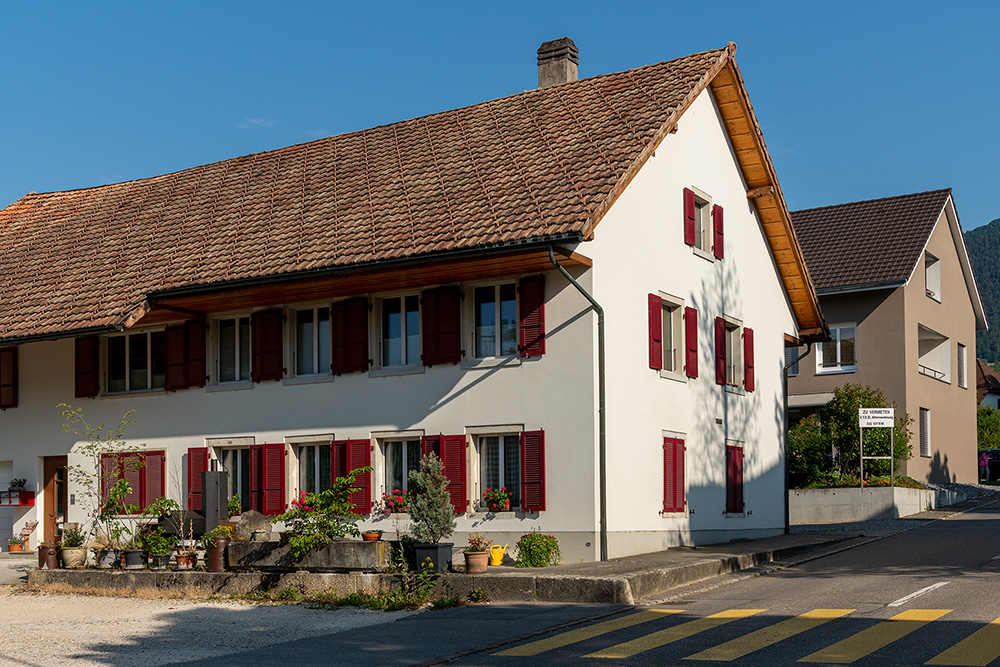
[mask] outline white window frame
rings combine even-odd
[[[290,309],[292,315],[288,319],[290,323],[290,338],[293,343],[293,357],[291,367],[294,371],[296,377],[305,377],[331,375],[330,362],[332,358],[332,323],[329,304],[319,304],[319,305],[300,307]],[[299,342],[299,329],[298,316],[300,312],[311,312],[313,329],[312,338],[312,372],[299,372],[299,359],[300,355]],[[321,362],[321,352],[323,343],[320,333],[320,323],[324,320],[320,318],[320,310],[327,310],[327,338],[325,342],[328,361],[324,366]]]
[[[153,388],[153,356],[152,333],[165,332],[164,327],[135,331],[130,331],[106,336],[104,346],[105,357],[103,367],[106,395],[120,395],[130,393],[159,392],[165,391],[166,377],[166,340],[163,341],[163,353],[164,387]],[[131,342],[131,336],[146,335],[146,365],[147,381],[145,387],[135,388],[131,387],[131,356],[130,352]],[[110,391],[111,340],[123,338],[125,342],[125,389],[120,391]]]
[[[941,260],[929,252],[925,251],[924,256],[925,292],[926,296],[939,303],[942,303],[941,290]]]
[[[378,447],[383,464],[382,469],[381,482],[383,490],[387,493],[399,488],[403,491],[409,491],[408,477],[411,470],[406,468],[410,453],[410,447],[416,447],[418,463],[421,455],[423,432],[405,432],[397,434],[384,434],[377,437]],[[391,444],[400,444],[403,452],[401,460],[404,467],[401,487],[394,487],[390,485],[389,475],[390,471],[390,462],[389,449]]]
[[[836,324],[830,326],[831,340],[818,343],[816,354],[816,374],[822,374],[856,372],[858,367],[858,330],[856,322],[845,322]],[[854,333],[854,364],[843,364],[841,358],[841,350],[842,330],[853,327]],[[837,366],[824,366],[823,362],[825,345],[835,344],[837,348]]]
[[[375,340],[377,352],[376,368],[385,369],[399,369],[422,366],[422,338],[423,314],[420,293],[410,291],[401,293],[389,294],[377,297],[376,301],[377,305]],[[398,299],[400,302],[401,324],[401,337],[399,341],[401,364],[394,364],[390,365],[385,363],[385,352],[384,348],[386,344],[384,314],[383,306],[384,302]],[[406,309],[405,302],[408,297],[415,297],[417,302],[417,348],[413,360],[407,356],[407,341],[408,331],[406,321]]]
[[[222,385],[250,385],[253,371],[253,318],[251,313],[247,312],[236,313],[218,316],[212,320],[213,329],[211,337],[215,384]],[[223,380],[221,371],[222,353],[221,349],[222,341],[222,323],[233,319],[236,323],[234,343],[236,378],[231,380]],[[244,317],[247,321],[248,331],[247,355],[248,363],[248,374],[246,379],[239,377],[240,367],[240,346],[239,323]]]
[[[685,362],[686,348],[684,318],[684,300],[661,291],[657,293],[661,300],[662,367],[660,373],[661,377],[683,381],[687,380],[683,371]]]
[[[490,433],[479,433],[474,436],[475,448],[475,457],[477,469],[475,478],[478,482],[478,487],[474,506],[477,511],[484,511],[488,508],[481,495],[489,488],[484,477],[486,472],[484,462],[484,441],[488,438],[497,438],[499,447],[498,457],[499,475],[500,482],[498,488],[509,486],[506,473],[505,452],[510,443],[505,438],[512,438],[515,442],[518,464],[518,469],[516,479],[518,491],[518,498],[511,503],[510,511],[520,511],[520,491],[521,467],[523,463],[520,450],[520,438],[521,430],[512,430]]]
[[[745,370],[743,347],[743,322],[723,314],[726,325],[726,387],[742,389]]]
[[[511,359],[519,357],[519,314],[520,302],[518,290],[520,281],[516,278],[506,280],[486,282],[468,285],[468,289],[471,293],[470,304],[471,316],[469,320],[471,337],[470,348],[473,358],[477,360],[490,359]],[[494,338],[496,354],[492,355],[481,356],[478,347],[478,320],[479,314],[475,297],[477,290],[493,287],[494,293]],[[502,349],[501,338],[501,307],[500,288],[506,285],[512,285],[514,289],[514,324],[515,338],[513,351],[508,354],[501,354]]]
[[[693,252],[704,259],[714,262],[713,243],[714,230],[712,217],[713,201],[712,197],[704,191],[692,186],[691,188],[695,198],[695,243],[692,247]]]

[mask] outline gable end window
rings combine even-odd
[[[687,369],[688,377],[696,377],[696,367],[688,370],[687,353],[684,341],[685,337],[684,314],[694,309],[685,309],[681,300],[659,294],[648,294],[649,364],[651,368],[666,373],[679,375]],[[695,375],[690,375],[693,369]]]
[[[7,347],[0,350],[0,409],[5,409],[17,407],[18,401],[18,347]]]
[[[929,252],[925,252],[924,258],[925,264],[925,290],[926,296],[940,303],[942,301],[941,290],[941,267],[940,260]]]
[[[684,242],[699,251],[703,252],[707,259],[715,258],[720,260],[724,258],[724,214],[722,206],[714,205],[707,194],[692,188],[684,188],[683,193]]]
[[[716,379],[717,384],[742,388],[747,391],[755,391],[754,345],[754,334],[752,329],[743,326],[741,322],[727,317],[717,317],[715,321]]]
[[[857,370],[856,335],[856,325],[852,323],[834,325],[830,327],[830,340],[818,344],[817,357],[817,373],[832,372],[852,372]]]

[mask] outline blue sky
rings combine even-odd
[[[585,2],[407,3],[245,2],[8,3],[2,10],[4,28],[0,48],[0,207],[27,193],[79,188],[145,177],[475,103],[536,87],[535,51],[542,41],[569,35],[580,47],[580,77],[627,69],[737,42],[739,63],[790,207],[798,209],[952,186],[963,225],[967,230],[1000,217],[998,179],[1000,86],[994,46],[1000,19],[1000,2],[811,3]]]

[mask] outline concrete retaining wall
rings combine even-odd
[[[957,492],[880,487],[869,488],[802,489],[789,491],[789,515],[791,524],[822,524],[891,519],[908,516],[926,510],[946,506],[965,500],[965,494]]]

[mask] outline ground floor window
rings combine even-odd
[[[330,488],[331,482],[331,447],[328,443],[324,445],[307,445],[298,447],[298,485],[300,490],[309,493],[320,493]]]
[[[726,445],[726,513],[742,513],[744,509],[744,479],[743,475],[744,465],[744,451],[742,446],[739,442]]]
[[[250,448],[239,448],[237,449],[223,449],[221,457],[223,468],[229,472],[230,497],[239,495],[241,510],[245,511],[250,509]]]
[[[521,502],[520,481],[521,477],[520,444],[520,434],[479,436],[480,476],[481,488],[494,490],[506,487],[511,496],[511,509],[520,508]],[[478,506],[486,506],[480,498]]]
[[[392,440],[384,442],[386,477],[385,483],[387,491],[399,489],[404,491],[409,489],[408,477],[410,472],[418,470],[421,456],[421,442],[418,438],[409,440]]]

